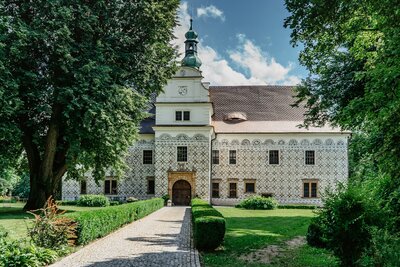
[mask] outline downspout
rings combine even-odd
[[[213,128],[214,138],[213,137],[210,141],[210,159],[209,176],[209,204],[212,204],[212,172],[213,163],[212,160],[212,152],[213,148],[212,146],[213,142],[216,138],[217,137],[214,130],[214,126]]]

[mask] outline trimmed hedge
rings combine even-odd
[[[56,204],[59,206],[72,206],[77,205],[77,201],[75,200],[58,200],[60,201],[56,201]]]
[[[194,232],[194,238],[195,246],[200,250],[213,250],[220,246],[223,241],[225,233],[225,219],[220,212],[219,212],[206,202],[200,199],[192,199],[191,205],[192,209],[192,216]]]
[[[298,205],[292,204],[294,205],[280,205],[279,204],[278,209],[309,209],[314,210],[318,208],[318,206],[312,205]]]
[[[86,244],[93,240],[104,236],[114,231],[124,225],[130,223],[147,215],[163,207],[164,203],[163,199],[159,198],[152,199],[114,206],[112,206],[101,209],[86,211],[75,212],[75,213],[64,215],[77,222],[77,244]]]
[[[83,195],[78,199],[77,204],[78,206],[95,207],[106,207],[110,205],[110,201],[109,200],[106,196],[102,195]]]

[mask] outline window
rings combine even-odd
[[[178,121],[190,121],[190,111],[176,111],[175,114],[175,120]]]
[[[80,194],[87,194],[87,184],[86,180],[82,180],[80,183]]]
[[[305,164],[308,165],[315,165],[315,151],[313,150],[308,150],[306,151],[305,152]]]
[[[245,185],[245,192],[248,193],[255,193],[255,183],[253,182],[246,182]]]
[[[215,164],[219,164],[219,150],[212,150],[212,163]]]
[[[180,146],[178,147],[177,148],[177,161],[180,162],[187,162],[187,147],[185,146]]]
[[[183,114],[183,120],[185,121],[189,121],[190,119],[190,111],[184,111]]]
[[[269,164],[274,165],[280,164],[279,163],[279,150],[269,150]]]
[[[143,150],[143,164],[153,164],[153,151],[151,150]]]
[[[175,120],[178,121],[182,121],[182,111],[176,111],[175,116]]]
[[[212,197],[215,198],[219,198],[219,183],[212,183]]]
[[[237,183],[229,183],[229,198],[237,198]]]
[[[236,150],[229,150],[229,164],[236,164]]]
[[[152,179],[148,179],[147,182],[147,194],[155,194],[155,181],[153,177]]]
[[[303,182],[303,197],[306,198],[316,198],[318,197],[317,190],[317,181],[307,181]]]
[[[111,179],[106,179],[104,185],[104,192],[105,194],[109,194],[113,195],[117,194],[117,180]]]

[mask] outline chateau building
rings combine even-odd
[[[168,194],[175,205],[188,205],[192,197],[199,197],[217,205],[232,205],[247,197],[254,195],[274,196],[280,203],[292,203],[321,204],[321,196],[327,188],[334,189],[340,181],[344,183],[348,180],[348,139],[351,133],[328,127],[304,129],[297,126],[303,122],[305,109],[290,106],[294,102],[292,86],[212,86],[203,80],[200,68],[201,62],[197,54],[197,34],[191,27],[186,34],[185,55],[179,70],[164,88],[164,92],[154,99],[150,112],[154,115],[142,121],[139,139],[131,148],[127,159],[130,169],[120,181],[109,175],[98,185],[89,177],[84,181],[63,180],[62,199],[76,199],[83,194],[105,194],[111,198],[123,200],[128,197],[143,199],[162,196]]]

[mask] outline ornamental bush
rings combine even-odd
[[[278,203],[275,199],[271,197],[253,196],[252,196],[240,202],[239,207],[246,209],[247,209],[270,210],[275,209],[278,207]]]
[[[122,226],[141,218],[163,207],[165,202],[160,198],[155,198],[147,200],[107,207],[102,209],[93,210],[76,212],[71,214],[65,214],[70,218],[77,223],[77,229],[76,234],[78,238],[77,240],[77,244],[86,244],[91,241],[100,237],[102,237],[116,230]]]
[[[78,199],[77,204],[78,206],[95,207],[106,207],[110,205],[109,199],[106,196],[102,195],[83,195]]]
[[[191,203],[192,211],[192,215],[194,234],[194,240],[196,248],[200,250],[213,250],[220,246],[223,241],[225,233],[225,220],[221,213],[219,212],[206,202],[200,199],[193,199]]]
[[[44,266],[49,264],[55,261],[58,256],[57,252],[50,249],[38,247],[33,244],[31,244],[25,240],[16,240],[12,241],[8,240],[6,232],[3,232],[0,228],[0,266],[14,266],[23,267]]]

